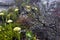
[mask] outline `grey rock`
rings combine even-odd
[[[0,5],[13,5],[14,4],[14,0],[0,0]]]

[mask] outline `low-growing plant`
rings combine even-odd
[[[23,1],[21,4],[21,8],[20,10],[20,6],[18,6],[15,8],[9,8],[8,11],[4,11],[6,10],[0,12],[0,40],[21,40],[21,37],[24,36],[20,34],[23,34],[20,32],[23,32],[25,35],[26,38],[23,40],[36,40],[36,38],[35,34],[32,34],[34,33],[30,30],[29,29],[30,27],[34,25],[34,23],[32,23],[37,17],[36,16],[40,15],[39,9],[37,8],[38,7],[30,4],[28,4],[29,1],[27,0],[27,3],[25,3]],[[25,32],[21,30],[26,30],[25,33],[24,33]],[[18,1],[17,0],[17,2],[18,2]]]

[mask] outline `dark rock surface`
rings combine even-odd
[[[9,7],[14,6],[15,3],[14,0],[0,0],[0,11],[4,10],[8,10]]]
[[[42,21],[45,24],[45,26],[42,26],[38,23],[38,25],[37,24],[30,28],[30,30],[32,30],[33,31],[33,33],[36,33],[36,35],[38,35],[38,38],[41,38],[41,40],[46,40],[45,38],[47,38],[47,40],[60,40],[60,31],[59,30],[60,30],[60,21],[59,20],[60,20],[60,6],[59,5],[60,5],[60,3],[59,0],[57,0],[56,1],[54,0],[54,1],[50,1],[50,2],[48,1],[47,4],[43,4],[43,5],[41,5],[41,2],[39,2],[39,1],[34,4],[37,4],[38,3],[38,5],[41,8],[42,11],[41,13],[42,13],[42,15],[44,18],[41,20],[41,18],[39,18],[41,22]],[[45,35],[42,37],[41,35]],[[42,7],[43,7],[43,10],[42,10]],[[41,34],[41,35],[38,35],[38,34]],[[43,5],[45,5],[44,7]],[[42,20],[44,20],[44,22]],[[42,32],[40,33],[40,32]],[[42,39],[42,38],[44,38]],[[38,2],[39,2],[39,3]],[[42,6],[42,7],[41,6]],[[39,15],[38,15],[39,16]],[[42,37],[42,38],[41,37]]]

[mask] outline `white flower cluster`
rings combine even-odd
[[[0,13],[1,16],[5,14],[4,13]]]
[[[39,10],[35,7],[32,7],[32,9],[37,10]]]
[[[8,20],[7,23],[9,23],[13,22],[13,20]]]
[[[22,29],[20,27],[16,27],[12,30],[16,31],[20,31]]]

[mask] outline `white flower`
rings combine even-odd
[[[4,13],[0,13],[0,15],[4,15]]]
[[[27,5],[26,6],[25,10],[28,12],[32,11],[31,10],[31,6]]]
[[[32,6],[28,6],[27,4],[26,8],[30,8]]]
[[[16,27],[12,30],[16,31],[20,31],[22,29],[20,27]]]
[[[38,10],[36,7],[35,10]]]
[[[18,11],[20,9],[16,8],[15,11]]]
[[[32,9],[39,10],[35,7],[32,7]]]
[[[8,20],[7,23],[9,23],[14,22],[12,20]]]

